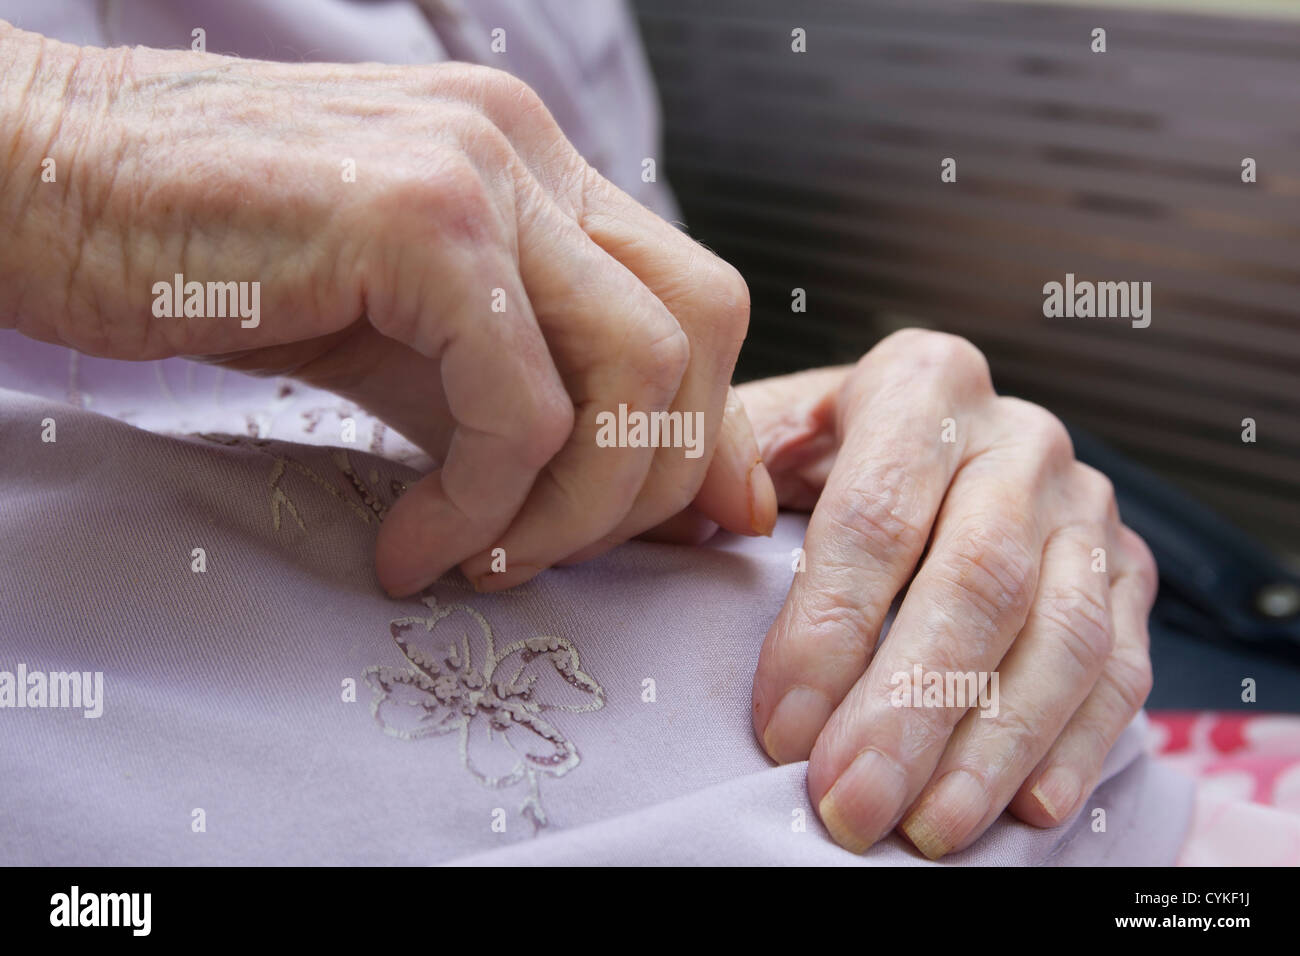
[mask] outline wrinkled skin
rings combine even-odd
[[[1037,405],[995,395],[983,355],[965,339],[912,329],[886,338],[852,368],[823,369],[744,385],[740,389],[783,506],[812,511],[805,541],[806,561],[762,647],[753,692],[753,728],[778,763],[809,759],[809,793],[831,835],[846,847],[861,852],[897,827],[933,859],[970,845],[1005,808],[1032,825],[1051,826],[1071,815],[1098,781],[1104,756],[1145,700],[1152,683],[1146,621],[1156,588],[1155,562],[1143,541],[1120,522],[1112,486],[1101,473],[1076,461],[1065,426]],[[926,673],[998,672],[997,716],[958,707],[898,707],[891,701],[892,677],[919,664]],[[886,615],[899,592],[906,592],[886,639],[876,647]]]
[[[442,464],[397,503],[376,545],[378,579],[395,596],[417,592],[456,564],[483,590],[514,586],[557,562],[589,557],[660,523],[692,502],[726,528],[748,534],[769,533],[776,500],[741,405],[729,396],[729,381],[748,322],[748,290],[735,270],[604,180],[573,150],[538,97],[522,82],[497,70],[460,64],[408,67],[258,62],[198,53],[72,47],[1,26],[4,222],[18,224],[0,254],[0,324],[98,356],[139,360],[187,354],[255,373],[291,375],[349,397],[416,442]],[[595,442],[597,415],[625,403],[634,410],[704,413],[703,454],[691,459],[679,448],[601,448]],[[261,321],[246,329],[238,319],[154,317],[154,284],[179,273],[189,281],[259,281]],[[41,161],[48,155],[59,163],[57,183],[40,182]],[[509,558],[506,573],[490,573],[491,550],[500,547]]]

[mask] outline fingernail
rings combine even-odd
[[[895,762],[873,748],[861,752],[842,774],[819,804],[818,811],[824,825],[838,844],[854,853],[862,853],[888,832],[906,797],[906,781],[901,769]]]
[[[1066,765],[1057,765],[1046,772],[1031,790],[1031,794],[1051,818],[1058,823],[1062,822],[1070,813],[1078,801],[1082,790],[1082,783],[1078,775]]]
[[[796,762],[807,758],[818,735],[833,711],[832,703],[823,693],[806,686],[795,686],[786,692],[771,715],[763,734],[763,744],[769,755],[780,764]]]
[[[907,817],[900,826],[914,845],[930,859],[935,860],[947,854],[978,825],[988,810],[988,798],[983,786],[975,776],[963,770],[954,770],[943,777],[937,786],[923,801],[919,808]]]
[[[770,536],[774,529],[778,508],[777,496],[772,479],[763,462],[759,459],[750,469],[747,479],[749,498],[749,514],[751,530],[757,535]]]
[[[488,571],[470,579],[475,591],[482,593],[491,593],[506,590],[526,582],[536,576],[542,570],[534,566],[523,564],[510,564],[505,571],[498,572]]]
[[[489,552],[484,552],[460,563],[459,570],[464,577],[476,590],[480,590],[478,584],[479,580],[493,575]]]

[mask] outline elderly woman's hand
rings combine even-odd
[[[1151,681],[1146,626],[1156,586],[1155,566],[1146,545],[1119,520],[1112,486],[1103,475],[1075,460],[1067,432],[1058,420],[1038,406],[995,395],[984,358],[972,344],[948,335],[910,330],[886,338],[852,368],[819,370],[750,384],[740,388],[783,505],[812,511],[805,542],[806,562],[763,646],[753,689],[753,724],[768,753],[779,762],[809,759],[808,791],[830,833],[845,847],[862,852],[897,826],[928,856],[937,858],[972,843],[1006,807],[1027,823],[1048,827],[1072,815],[1098,780],[1104,756],[1147,697]],[[998,672],[996,709],[929,696],[931,674],[955,689],[956,675]],[[889,609],[900,593],[902,602],[885,641],[876,647]]]
[[[395,595],[416,592],[456,564],[485,589],[512,586],[576,552],[586,557],[652,527],[697,498],[713,520],[742,533],[768,532],[776,502],[743,410],[727,400],[730,375],[748,324],[748,291],[736,271],[611,185],[577,154],[527,85],[497,70],[454,64],[419,67],[269,63],[190,52],[73,48],[0,24],[0,206],[8,234],[0,250],[0,325],[93,354],[127,360],[198,354],[242,370],[293,375],[352,398],[423,447],[442,465],[395,504],[379,535],[379,579]],[[642,412],[703,413],[698,456],[676,448],[597,446],[597,416],[624,406]],[[174,280],[189,303],[189,283],[258,283],[258,315],[201,314],[175,314]],[[495,548],[505,549],[506,571],[490,567]]]

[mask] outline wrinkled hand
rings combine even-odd
[[[589,557],[662,522],[690,502],[728,529],[750,534],[770,532],[776,500],[741,405],[728,399],[729,380],[748,322],[748,291],[736,271],[600,177],[574,150],[528,86],[500,71],[457,64],[411,67],[269,63],[187,52],[82,49],[41,40],[2,25],[5,117],[21,117],[5,137],[4,222],[15,224],[0,254],[0,324],[101,356],[143,360],[188,353],[246,371],[291,375],[351,398],[418,444],[442,465],[397,501],[376,545],[378,578],[392,594],[415,593],[457,563],[484,590],[514,586],[554,563]],[[704,414],[703,453],[689,458],[682,448],[598,448],[596,415],[619,407]],[[197,282],[260,281],[260,323],[244,328],[239,318],[156,317],[154,285],[178,274]],[[58,184],[39,181],[44,155],[58,161]],[[507,572],[489,573],[493,549],[506,552]]]
[[[1147,697],[1151,682],[1146,621],[1157,583],[1153,559],[1143,541],[1120,522],[1111,485],[1103,475],[1075,460],[1068,434],[1056,418],[1032,404],[995,395],[984,358],[972,344],[952,336],[911,330],[888,337],[852,368],[819,370],[740,387],[783,506],[813,510],[805,539],[806,562],[762,648],[753,690],[753,724],[768,753],[780,763],[809,759],[808,791],[832,837],[850,850],[863,851],[897,827],[927,856],[936,858],[971,844],[1007,808],[1026,823],[1049,827],[1071,816],[1098,781],[1104,755]],[[960,706],[901,707],[918,664],[923,674],[998,673],[998,685],[985,684],[986,713]],[[905,592],[885,641],[876,646],[892,602]]]

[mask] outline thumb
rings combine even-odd
[[[758,443],[743,404],[735,389],[729,389],[722,423],[712,460],[692,506],[696,513],[729,531],[749,535],[770,535],[775,524],[778,506],[775,488],[761,457]]]

